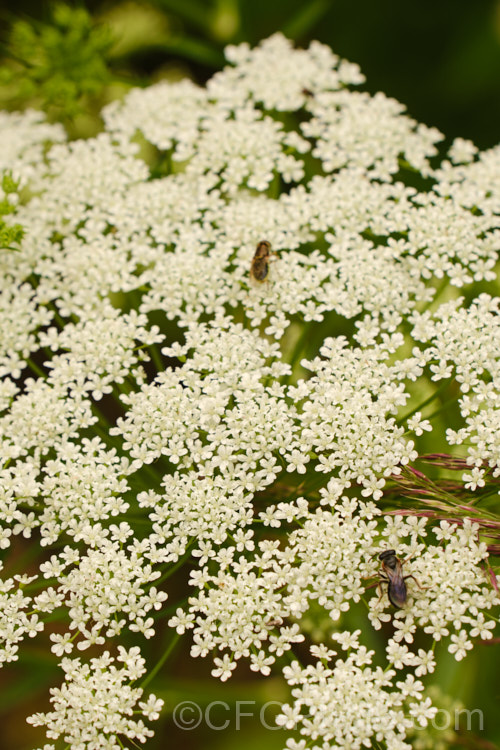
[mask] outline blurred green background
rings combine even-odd
[[[315,38],[329,45],[337,54],[359,64],[367,78],[366,89],[373,93],[379,90],[402,101],[415,119],[438,128],[449,138],[459,136],[471,139],[483,150],[500,142],[500,0],[405,0],[210,0],[92,1],[66,4],[80,15],[58,11],[46,0],[3,0],[0,9],[0,107],[19,108],[27,105],[45,107],[52,119],[62,119],[75,136],[94,130],[101,105],[132,85],[144,85],[160,78],[187,75],[202,84],[223,64],[223,46],[244,41],[255,44],[279,29],[303,47]],[[277,678],[262,681],[242,665],[231,682],[222,684],[210,677],[210,659],[192,661],[189,655],[189,637],[184,638],[149,688],[165,699],[170,710],[181,701],[197,701],[203,710],[212,700],[222,702],[211,715],[214,725],[230,722],[224,731],[211,730],[204,722],[191,732],[178,729],[169,717],[155,726],[157,737],[147,746],[153,749],[179,745],[186,750],[248,750],[282,750],[285,732],[267,730],[257,718],[261,707],[268,700],[287,700],[287,687]],[[429,681],[470,708],[484,710],[483,730],[473,720],[472,733],[464,731],[442,747],[492,750],[500,746],[499,685],[500,662],[497,645],[478,645],[465,661],[458,663],[441,648],[438,669]],[[44,743],[42,734],[24,724],[24,717],[35,710],[48,710],[45,681],[60,679],[48,662],[46,650],[35,647],[21,666],[21,681],[15,664],[0,675],[2,740],[0,750],[24,750]],[[154,665],[172,636],[167,632],[151,646],[150,663]],[[341,623],[347,627],[363,627],[364,611],[359,606]],[[368,645],[383,650],[387,634],[367,632]],[[253,717],[241,717],[240,730],[236,728],[236,701],[255,701],[255,706],[241,704],[240,711],[252,713]],[[439,734],[424,747],[439,750],[444,734]]]

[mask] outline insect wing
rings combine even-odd
[[[265,280],[268,275],[269,269],[269,261],[271,245],[268,241],[264,240],[258,243],[251,265],[250,274],[255,280],[261,282]]]
[[[388,597],[391,603],[397,608],[402,608],[405,604],[407,600],[407,591],[405,582],[403,576],[402,565],[398,559],[395,570],[384,565],[384,571],[388,577]]]
[[[253,261],[251,271],[253,277],[258,281],[264,281],[268,274],[268,263],[267,259],[262,258],[258,258]]]

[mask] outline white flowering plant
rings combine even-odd
[[[102,133],[76,142],[34,110],[0,114],[5,226],[18,228],[0,254],[0,446],[0,545],[3,561],[0,619],[0,662],[22,661],[27,638],[43,639],[61,673],[50,691],[50,709],[28,716],[28,723],[45,727],[49,748],[112,749],[143,742],[154,733],[148,723],[168,713],[159,694],[148,693],[180,634],[190,639],[192,656],[212,659],[214,681],[230,679],[241,660],[259,675],[282,674],[291,691],[276,720],[291,736],[283,742],[289,750],[369,747],[401,750],[422,746],[417,733],[437,712],[427,680],[439,660],[438,642],[460,661],[477,642],[492,641],[499,601],[495,559],[500,546],[500,365],[499,284],[500,148],[481,153],[469,142],[458,138],[443,155],[440,132],[413,121],[393,99],[358,91],[364,79],[357,66],[340,59],[321,43],[299,51],[279,33],[252,49],[246,44],[226,48],[228,65],[202,88],[187,80],[137,89],[102,110]],[[166,652],[149,658],[160,627],[173,633]],[[255,273],[258,244],[272,248]],[[186,586],[169,584],[182,571]]]

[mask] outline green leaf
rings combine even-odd
[[[9,84],[9,89],[6,93],[6,101],[17,106],[36,105],[60,119],[70,118],[83,111],[86,104],[82,99],[86,96],[98,94],[111,79],[106,60],[113,40],[107,28],[95,24],[92,18],[84,8],[75,8],[58,2],[52,8],[52,14],[48,23],[20,20],[14,22],[6,47],[6,59],[0,73],[0,79]]]
[[[307,34],[319,21],[329,8],[331,4],[331,0],[313,0],[300,7],[296,14],[289,19],[282,27],[283,34],[292,39],[297,39]]]
[[[20,243],[24,234],[24,230],[21,225],[17,224],[10,226],[7,225],[0,219],[0,249],[17,250],[17,248],[12,246]]]
[[[222,51],[206,43],[193,38],[182,36],[157,46],[155,48],[208,66],[214,68],[219,68],[224,65],[224,57]]]
[[[197,2],[197,0],[182,0],[182,3],[177,0],[156,0],[156,5],[165,10],[182,19],[188,24],[202,31],[206,35],[211,26],[213,19],[213,8],[207,8],[207,2]]]

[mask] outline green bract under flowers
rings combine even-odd
[[[46,728],[48,738],[71,748],[118,748],[122,742],[144,742],[152,733],[139,717],[157,720],[163,702],[141,688],[145,653],[161,619],[180,633],[192,631],[192,656],[211,656],[215,678],[228,679],[241,659],[262,675],[282,672],[292,691],[277,720],[293,732],[288,748],[411,748],[416,729],[437,713],[424,682],[436,666],[435,642],[442,640],[459,661],[477,640],[491,639],[497,582],[487,560],[500,526],[493,514],[473,508],[475,494],[487,486],[495,497],[500,473],[500,336],[497,274],[500,212],[499,149],[479,154],[471,143],[457,139],[444,160],[436,156],[441,133],[411,120],[396,101],[352,89],[364,81],[360,71],[317,42],[301,51],[277,34],[252,51],[246,44],[226,49],[229,66],[201,88],[187,81],[137,90],[103,110],[104,131],[94,139],[70,142],[38,113],[1,114],[0,169],[16,181],[17,193],[1,194],[15,208],[4,220],[25,230],[18,252],[0,251],[0,452],[0,544],[10,573],[0,583],[0,662],[16,661],[23,640],[46,630],[63,681],[51,691],[52,710],[27,719]],[[473,499],[455,508],[452,492],[424,510],[387,493],[430,443],[435,452],[467,459],[461,482]],[[380,550],[393,548],[419,583],[408,580],[408,603],[397,611],[375,590]],[[252,280],[248,272],[258,242],[266,240],[275,252],[265,282]],[[181,561],[189,572],[189,598],[177,602],[166,578]],[[40,546],[39,563],[11,573],[10,553],[27,544]],[[331,618],[321,642],[312,639],[305,622],[320,610]],[[362,643],[386,622],[380,654]],[[311,655],[300,664],[290,649],[304,639]],[[351,628],[350,609],[364,619],[364,631]]]

